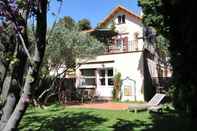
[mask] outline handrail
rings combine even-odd
[[[133,41],[128,41],[128,45],[123,45],[120,47],[118,47],[114,44],[109,45],[111,46],[107,46],[106,51],[106,53],[114,53],[123,52],[138,51],[138,41],[136,40],[131,40]]]

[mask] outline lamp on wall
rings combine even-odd
[[[102,64],[102,68],[105,68],[105,64],[103,62]]]

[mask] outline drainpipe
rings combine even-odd
[[[134,81],[134,87],[135,97],[134,95],[135,102],[137,100],[137,96],[136,85],[136,81]]]

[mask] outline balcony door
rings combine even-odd
[[[119,37],[114,39],[113,38],[111,49],[110,47],[110,51],[113,53],[126,52],[128,51],[128,37]]]
[[[115,45],[115,49],[119,51],[123,51],[123,43],[124,45],[123,41],[124,43],[123,39],[116,39]]]

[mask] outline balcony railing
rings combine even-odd
[[[139,49],[138,45],[138,41],[136,40],[131,40],[133,41],[128,41],[128,45],[123,46],[123,45],[120,47],[115,46],[115,44],[113,45],[111,45],[107,47],[105,52],[106,54],[111,53],[118,53],[125,52],[138,51]]]

